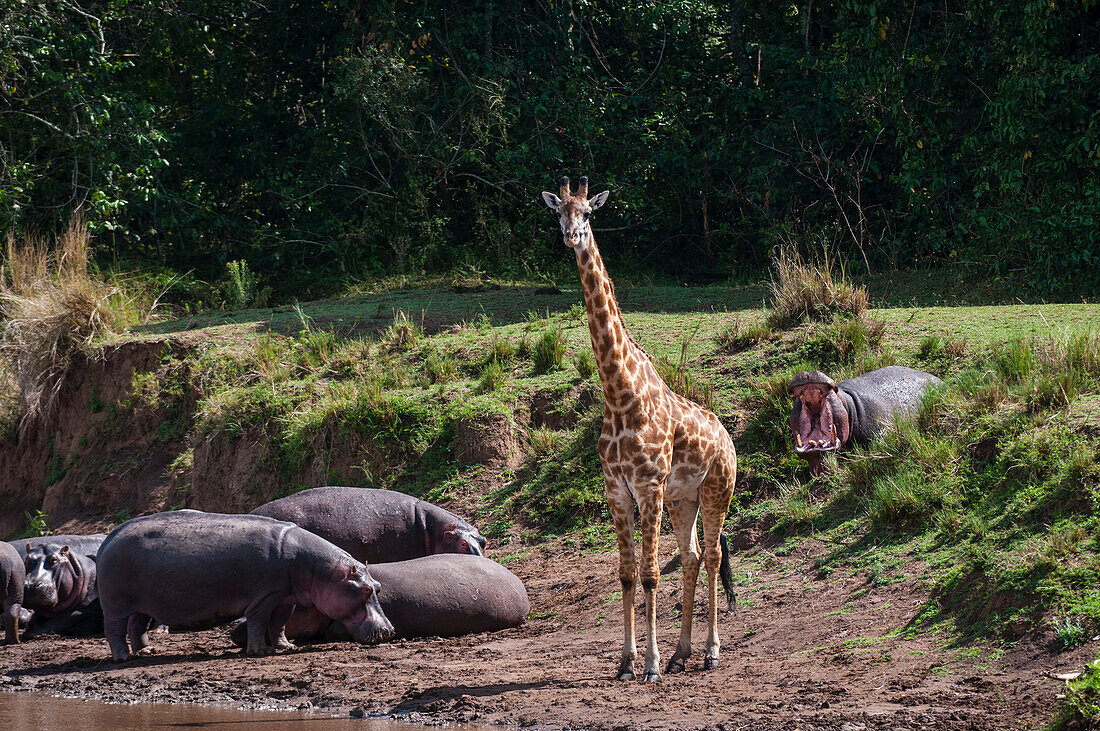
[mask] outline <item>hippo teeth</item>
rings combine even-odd
[[[795,435],[796,443],[796,444],[798,448],[802,448],[803,447],[803,443],[801,438],[800,435],[796,433]]]

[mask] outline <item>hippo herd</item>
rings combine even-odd
[[[114,660],[124,660],[149,645],[149,631],[159,625],[174,631],[202,630],[240,620],[230,637],[251,656],[263,656],[293,645],[290,640],[347,639],[373,644],[393,637],[450,636],[520,626],[530,610],[524,585],[507,569],[484,556],[485,540],[474,526],[449,511],[401,493],[364,488],[326,487],[309,489],[266,504],[245,515],[180,510],[140,517],[124,522],[107,535],[51,536],[0,543],[0,583],[6,643],[18,642],[18,625],[25,622],[24,639],[48,632],[83,635],[105,634]]]

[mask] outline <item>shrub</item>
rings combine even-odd
[[[735,351],[744,350],[762,341],[774,339],[775,335],[774,331],[767,321],[748,324],[739,316],[732,323],[721,330],[714,338],[715,343],[718,347]]]
[[[507,380],[508,376],[508,372],[503,364],[495,359],[485,364],[481,371],[479,380],[478,391],[484,393],[495,391],[502,387]]]
[[[381,338],[381,342],[389,347],[399,350],[407,350],[418,342],[423,335],[422,328],[409,318],[408,313],[402,310],[396,310],[391,325],[387,327]]]
[[[157,305],[145,292],[133,289],[132,283],[119,278],[108,280],[89,266],[90,238],[82,218],[77,214],[51,246],[32,238],[19,242],[10,236],[7,243],[7,258],[0,281],[0,314],[5,322],[0,351],[17,386],[25,415],[31,417],[51,412],[62,384],[75,355],[98,339],[121,331],[133,325],[148,323]]]
[[[226,306],[230,309],[241,309],[247,307],[265,307],[272,291],[270,287],[263,287],[254,272],[250,270],[246,260],[234,260],[226,263],[226,271],[219,284],[219,291]]]
[[[535,374],[542,374],[562,367],[566,347],[564,335],[560,327],[555,326],[546,331],[535,344],[532,354]]]
[[[573,363],[580,378],[587,379],[591,377],[596,371],[596,365],[593,353],[588,350],[582,350],[575,355]]]
[[[698,381],[682,360],[678,363],[666,358],[658,358],[654,364],[659,375],[669,388],[680,395],[708,409],[713,410],[713,391],[710,385]]]
[[[440,354],[433,351],[428,355],[424,365],[426,380],[431,384],[438,384],[450,382],[456,377],[458,369],[452,358],[447,354]]]
[[[768,323],[774,326],[790,326],[804,320],[827,320],[838,314],[842,315],[859,316],[868,309],[868,294],[865,287],[852,283],[842,267],[836,267],[827,252],[815,261],[805,260],[794,246],[785,245],[780,247],[778,256],[773,259],[773,270],[770,284],[771,312]]]

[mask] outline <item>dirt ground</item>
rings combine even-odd
[[[506,564],[526,583],[533,609],[527,625],[514,630],[459,638],[407,640],[369,647],[346,644],[318,644],[264,659],[245,659],[230,643],[225,629],[189,634],[153,634],[153,652],[122,664],[111,661],[105,640],[47,638],[0,649],[0,690],[28,690],[111,701],[186,701],[272,708],[310,708],[342,714],[389,715],[422,723],[469,722],[551,728],[624,729],[635,728],[812,729],[1018,729],[1043,727],[1055,714],[1062,683],[1052,675],[1079,669],[1096,654],[1096,641],[1068,653],[1056,653],[1050,631],[1026,638],[1005,651],[953,645],[946,632],[899,633],[917,614],[927,592],[908,580],[874,588],[863,575],[838,572],[820,579],[812,561],[828,547],[808,541],[786,557],[757,546],[735,555],[734,572],[752,579],[739,589],[737,609],[720,615],[722,666],[705,674],[701,669],[706,614],[703,597],[697,597],[694,654],[686,673],[666,676],[659,684],[613,681],[621,644],[622,622],[615,553],[586,553],[565,544],[539,546]],[[679,570],[663,578],[659,590],[659,646],[666,661],[678,636]],[[662,559],[672,556],[673,540],[662,537]]]

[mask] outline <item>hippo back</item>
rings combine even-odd
[[[412,560],[371,566],[372,574],[380,584],[379,601],[400,637],[451,636],[504,629],[521,625],[530,611],[529,599],[522,582],[505,567],[487,558],[461,554],[437,554]]]
[[[262,515],[294,523],[345,550],[358,560],[369,564],[407,560],[428,555],[432,526],[426,524],[441,516],[476,533],[476,529],[459,517],[439,507],[400,492],[367,488],[329,486],[308,489],[262,505],[252,511],[252,515]]]
[[[931,374],[901,366],[887,366],[838,383],[838,391],[850,413],[854,412],[852,438],[861,441],[869,440],[893,423],[896,419],[911,415],[916,412],[924,395],[930,387],[941,385],[941,380]]]
[[[41,536],[14,540],[9,542],[16,550],[22,558],[26,558],[28,542],[32,550],[41,545],[55,544],[60,545],[68,545],[72,551],[84,556],[94,559],[101,545],[106,537],[106,534],[77,535],[64,534]]]

